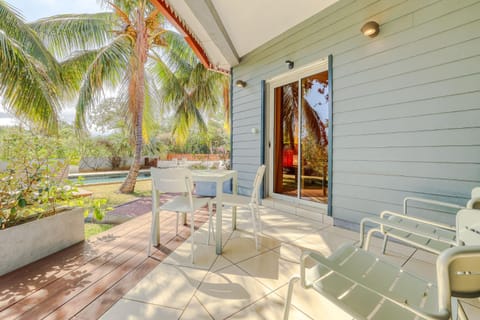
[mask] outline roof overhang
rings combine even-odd
[[[339,0],[299,0],[293,1],[287,0],[162,0],[151,0],[154,5],[161,10],[162,14],[184,35],[186,40],[206,67],[223,72],[229,72],[230,68],[239,64],[241,58],[286,31],[328,7]]]

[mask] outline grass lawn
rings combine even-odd
[[[113,225],[109,224],[103,224],[89,223],[85,223],[85,239],[87,239],[91,237],[92,236],[105,231],[113,227]]]
[[[82,186],[79,188],[93,192],[93,198],[104,198],[108,200],[107,205],[113,207],[132,201],[141,197],[151,197],[151,180],[143,180],[141,181],[137,181],[134,193],[130,194],[122,194],[118,192],[120,187],[121,183],[117,183],[97,185],[88,185]]]
[[[137,181],[134,193],[130,194],[123,194],[118,192],[121,183],[117,183],[97,185],[89,185],[81,186],[80,188],[88,191],[93,192],[93,198],[100,198],[107,199],[107,203],[106,206],[113,207],[144,197],[151,197],[151,180],[143,180],[141,181]],[[106,224],[85,223],[85,238],[87,239],[94,235],[110,229],[114,225]]]

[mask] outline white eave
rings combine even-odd
[[[239,63],[242,57],[298,24],[302,22],[336,2],[338,0],[298,0],[294,1],[288,0],[165,0],[202,48],[208,58],[210,64],[214,69],[228,70]]]

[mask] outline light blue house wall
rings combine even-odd
[[[386,209],[400,211],[404,196],[420,196],[462,204],[466,203],[471,189],[480,184],[480,1],[425,0],[419,1],[393,0],[341,0],[334,5],[278,37],[243,58],[240,64],[233,69],[233,81],[240,79],[248,81],[247,88],[234,88],[232,106],[233,129],[232,148],[233,168],[239,171],[239,192],[248,193],[257,167],[261,160],[261,134],[252,134],[252,128],[261,128],[261,81],[271,79],[288,71],[284,60],[293,60],[297,69],[333,54],[333,168],[332,213],[337,223],[357,222],[365,215],[377,214]],[[368,20],[376,20],[381,26],[380,34],[374,39],[363,36],[358,29]],[[441,221],[450,221],[452,216],[420,209],[419,214],[432,216]]]

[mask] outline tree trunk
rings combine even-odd
[[[142,8],[137,11],[137,20],[136,29],[137,35],[135,45],[135,56],[131,63],[131,69],[132,73],[129,85],[129,108],[134,116],[135,134],[134,132],[135,142],[135,146],[134,159],[126,179],[119,189],[120,193],[133,193],[135,186],[137,177],[142,163],[143,135],[143,112],[145,101],[145,65],[147,57],[148,46],[147,39],[147,32],[145,24],[144,11]]]

